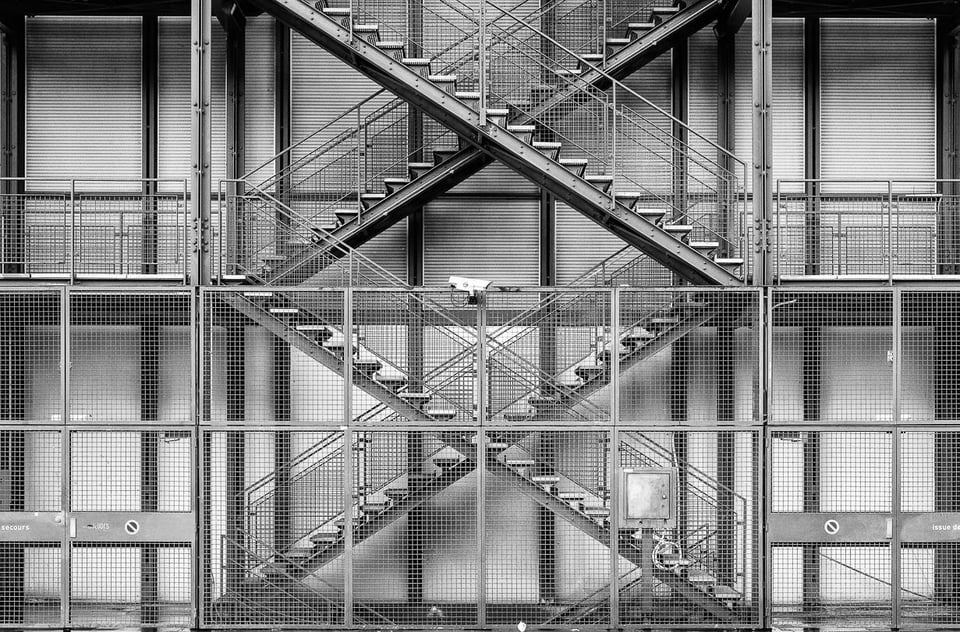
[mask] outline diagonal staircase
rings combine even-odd
[[[580,80],[578,70],[563,67],[562,57],[575,55],[544,34],[522,25],[499,26],[500,14],[491,19],[488,56],[500,66],[489,69],[488,94],[464,84],[471,75],[455,76],[437,74],[430,57],[398,57],[395,38],[381,31],[381,25],[358,24],[348,8],[325,7],[318,11],[297,0],[257,0],[257,5],[333,53],[457,134],[460,139],[509,166],[693,283],[739,285],[746,272],[737,251],[743,247],[743,222],[728,194],[736,189],[733,174],[721,172],[715,160],[706,159],[703,169],[691,170],[691,177],[703,170],[702,184],[717,177],[719,184],[709,185],[692,205],[695,195],[647,186],[643,159],[652,157],[663,166],[678,148],[688,162],[696,162],[696,151],[672,136],[672,130],[648,122],[642,113],[617,100],[617,94],[642,104],[644,100],[616,82],[610,95]],[[571,127],[596,134],[596,129],[610,129],[609,144],[621,150],[608,155],[571,131]],[[542,50],[542,41],[551,41],[562,54],[547,58]],[[712,256],[689,242],[720,244]],[[489,11],[502,13],[508,23],[514,16],[488,1]],[[711,209],[700,216],[689,212],[692,206]]]

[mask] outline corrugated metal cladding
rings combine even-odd
[[[929,179],[935,177],[935,23],[928,20],[864,20],[824,19],[821,28],[821,123],[822,127],[821,174],[824,178],[866,178]]]
[[[481,170],[476,174],[457,186],[452,188],[451,191],[459,194],[466,193],[488,193],[492,191],[503,194],[512,194],[539,195],[539,188],[528,180],[499,162],[495,162]]]
[[[161,179],[189,179],[191,175],[191,58],[192,54],[190,17],[161,17],[159,21],[159,52],[158,163],[158,174]],[[214,192],[218,191],[220,180],[225,178],[226,134],[226,36],[222,29],[214,28],[212,33],[211,52],[211,129],[212,187]]]
[[[805,147],[804,139],[803,40],[803,20],[796,18],[774,18],[773,31],[776,48],[773,55],[773,105],[775,114],[773,118],[773,179],[803,179]],[[751,25],[749,19],[742,27],[736,38],[735,100],[736,104],[735,154],[748,162],[752,152],[752,94]],[[752,192],[752,179],[748,173],[747,190]]]
[[[405,219],[385,231],[384,231],[357,249],[362,255],[368,258],[401,280],[407,280],[407,220]]]
[[[28,178],[59,178],[96,179],[113,178],[138,179],[141,175],[141,18],[37,17],[26,21],[26,174]],[[30,183],[31,188],[43,188],[41,183]],[[139,190],[138,182],[125,186]]]
[[[619,238],[598,225],[574,209],[558,201],[556,208],[556,249],[557,285],[561,286],[569,284],[598,263],[623,248],[626,244]]]
[[[445,285],[450,275],[455,275],[491,279],[495,285],[517,285],[534,286],[539,284],[539,204],[537,200],[457,197],[443,197],[427,206],[425,212],[424,249],[424,284],[428,286]]]
[[[266,14],[248,19],[246,24],[245,113],[245,170],[250,171],[260,166],[273,157],[275,153],[275,54],[274,46],[275,28],[274,19]],[[261,180],[269,175],[263,172]]]

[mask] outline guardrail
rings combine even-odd
[[[0,177],[0,278],[48,278],[73,282],[79,279],[157,279],[186,282],[188,275],[188,182],[184,180],[49,180]]]
[[[960,272],[960,228],[956,219],[960,206],[960,182],[953,180],[904,181],[900,180],[821,180],[778,180],[774,214],[774,245],[775,273],[779,282],[811,277],[892,279],[899,278],[922,279],[937,276],[954,275]]]

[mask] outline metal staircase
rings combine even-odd
[[[475,15],[457,13],[467,25],[458,30],[462,40],[482,51],[477,60],[461,68],[456,75],[442,73],[448,63],[420,45],[419,57],[406,57],[406,34],[393,32],[387,24],[360,23],[350,8],[322,6],[319,11],[297,0],[257,0],[258,5],[390,90],[458,135],[460,141],[509,166],[693,283],[738,285],[747,274],[742,257],[744,229],[736,176],[671,132],[675,121],[615,80],[613,76],[489,0],[483,4],[493,17],[479,21]],[[688,167],[685,185],[675,187],[673,168],[682,160]],[[607,93],[581,77],[586,67],[588,79],[603,77],[613,86]],[[401,177],[392,182],[398,196],[407,186]],[[457,154],[458,164],[465,168],[470,148]],[[291,262],[304,267],[305,253]],[[660,169],[662,186],[651,185]],[[683,11],[661,24],[665,25],[680,17]],[[653,121],[646,111],[653,111],[659,119]]]

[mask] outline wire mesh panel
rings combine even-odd
[[[70,544],[70,621],[72,625],[146,625],[185,628],[193,623],[193,503],[194,445],[191,430],[168,429],[150,432],[85,430],[70,432],[70,511],[68,515]]]
[[[191,339],[192,297],[188,292],[115,291],[70,290],[70,422],[98,424],[193,424],[193,392]]]
[[[759,548],[760,524],[759,482],[760,470],[759,433],[754,431],[628,431],[620,431],[618,447],[620,466],[634,472],[673,472],[677,483],[665,501],[672,503],[674,520],[657,527],[621,524],[619,580],[621,622],[630,624],[752,626],[759,622],[761,578]]]
[[[353,363],[353,422],[362,425],[395,425],[399,423],[451,423],[470,425],[476,424],[476,383],[477,313],[475,308],[463,305],[448,292],[408,291],[358,291],[353,294],[353,323],[358,336]]]
[[[770,420],[775,423],[816,422],[874,423],[893,421],[893,294],[888,291],[832,291],[798,292],[775,291],[772,296],[772,372]]]
[[[343,314],[343,293],[335,291],[211,290],[203,292],[203,422],[212,424],[291,425],[343,424],[345,336]],[[352,333],[352,347],[357,352],[357,330]]]
[[[955,456],[960,446],[960,433],[953,428],[902,432],[900,442],[900,547],[900,585],[899,596],[902,621],[911,626],[947,626],[960,624],[960,470]]]
[[[612,345],[610,323],[610,291],[584,290],[575,291],[527,292],[488,295],[486,300],[487,318],[486,323],[487,423],[510,425],[535,422],[545,424],[593,424],[610,423],[610,372],[604,365]]]
[[[0,423],[47,423],[62,421],[61,330],[61,291],[22,291],[5,289],[0,292],[0,382]]]
[[[550,431],[527,427],[486,432],[487,476],[485,483],[486,617],[490,624],[507,624],[519,621],[549,627],[602,625],[610,623],[610,481],[610,434],[603,431]]]
[[[477,622],[478,575],[477,522],[477,434],[451,427],[420,431],[363,431],[356,434],[354,483],[357,500],[353,508],[353,623],[377,626],[397,625],[414,627],[471,625]]]
[[[61,512],[62,437],[60,432],[16,429],[0,429],[0,627],[58,627],[62,626],[61,607],[62,542],[64,527]]]
[[[949,291],[902,292],[900,368],[901,422],[954,422],[960,419],[960,389],[956,379],[960,366],[960,293]]]
[[[207,626],[253,627],[342,625],[344,621],[343,589],[344,503],[344,433],[330,430],[278,431],[208,431],[202,437],[203,458],[201,556],[202,623]]]
[[[776,431],[771,433],[769,470],[771,499],[770,532],[771,554],[769,567],[770,601],[776,623],[786,625],[842,622],[846,626],[888,624],[892,615],[891,534],[893,445],[891,432],[834,432]]]
[[[622,291],[620,301],[620,329],[616,342],[620,359],[621,424],[642,423],[720,424],[749,423],[757,419],[760,326],[759,321],[759,294],[751,291],[739,292],[648,289]]]

